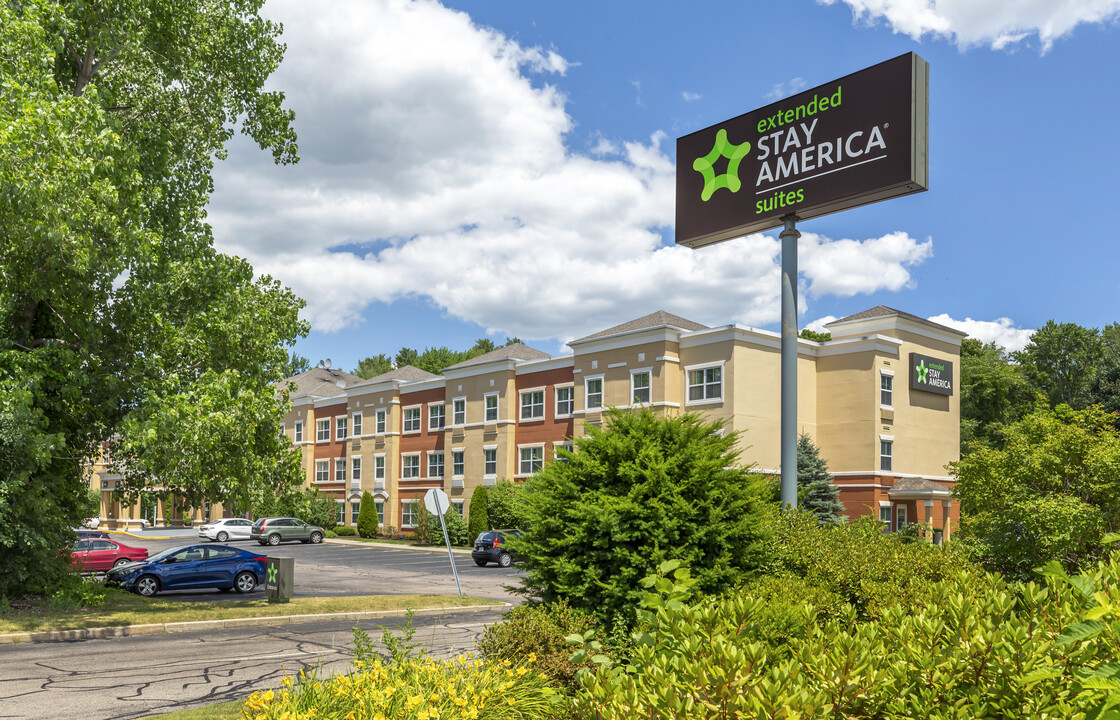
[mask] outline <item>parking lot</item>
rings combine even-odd
[[[251,541],[242,540],[225,543],[232,546],[269,556],[295,558],[294,597],[314,597],[395,594],[456,594],[456,587],[446,548],[419,550],[361,544],[335,544],[329,541],[314,546],[297,542],[265,547]],[[493,564],[483,567],[477,567],[468,554],[455,554],[454,558],[463,594],[517,603],[521,598],[508,592],[505,587],[518,585],[522,574],[515,566],[504,570]],[[203,542],[197,535],[183,535],[164,540],[115,535],[114,539],[127,545],[147,548],[150,555],[174,546]],[[160,597],[199,601],[225,601],[243,599],[247,596],[209,589],[161,592]],[[247,597],[258,597],[264,592],[259,590]]]

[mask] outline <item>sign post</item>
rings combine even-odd
[[[797,315],[797,222],[888,199],[924,191],[928,188],[928,64],[914,53],[908,53],[677,139],[676,243],[695,248],[782,226],[781,454],[782,506],[796,507]]]
[[[443,515],[445,510],[450,506],[447,494],[439,488],[432,488],[425,494],[424,501],[426,509],[439,518],[443,535],[459,596],[463,596],[456,568]]]

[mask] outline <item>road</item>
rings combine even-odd
[[[91,641],[0,646],[0,717],[27,720],[57,720],[61,718],[102,718],[106,720],[126,720],[201,705],[242,699],[255,690],[276,687],[284,676],[317,667],[322,674],[344,670],[350,659],[346,652],[352,645],[351,627],[357,624],[377,640],[380,636],[378,625],[392,626],[402,619],[389,618],[377,621],[336,621],[274,627],[243,628],[212,632],[138,636]],[[416,617],[414,641],[422,641],[434,656],[451,657],[471,650],[484,627],[500,619],[501,609]]]

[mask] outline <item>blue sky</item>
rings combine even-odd
[[[1112,211],[1119,186],[1120,0],[1039,3],[1025,0],[788,1],[779,3],[421,2],[340,0],[325,6],[270,0],[264,14],[284,23],[288,54],[272,83],[286,92],[300,134],[301,164],[282,168],[240,139],[218,168],[210,217],[219,249],[245,257],[304,296],[313,330],[295,349],[313,362],[327,357],[346,370],[368,355],[441,345],[463,350],[480,337],[518,336],[548,353],[565,352],[563,342],[662,308],[708,325],[735,322],[777,330],[780,298],[776,231],[696,250],[673,246],[674,140],[683,135],[906,52],[915,51],[930,64],[930,190],[925,192],[801,223],[801,327],[884,304],[959,327],[1016,349],[1048,318],[1097,327],[1120,320],[1120,255]]]

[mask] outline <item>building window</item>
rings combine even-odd
[[[346,502],[343,500],[336,500],[336,524],[341,525],[345,524],[345,520],[346,516],[345,512],[346,508]]]
[[[601,408],[603,404],[603,383],[602,378],[586,379],[586,409],[593,409]]]
[[[896,505],[896,530],[900,530],[908,523],[907,512],[907,506],[903,505]]]
[[[496,422],[498,419],[498,393],[491,393],[484,396],[484,422]]]
[[[456,426],[460,426],[464,425],[466,421],[465,417],[466,413],[466,398],[458,398],[453,400],[453,413],[452,424]]]
[[[384,434],[386,430],[386,411],[383,409],[379,409],[375,411],[375,434]]]
[[[451,503],[452,508],[454,511],[461,519],[464,518],[464,500],[452,500]]]
[[[497,452],[496,448],[486,448],[484,451],[484,474],[488,476],[497,476]]]
[[[525,448],[520,448],[520,474],[525,475],[530,475],[540,470],[543,465],[543,456],[544,452],[543,447],[529,447]]]
[[[555,413],[557,417],[572,416],[574,408],[574,389],[571,385],[567,387],[559,387],[555,389],[556,397],[556,409]]]
[[[688,401],[718,400],[722,398],[722,367],[710,367],[688,371]]]
[[[428,478],[443,478],[444,474],[444,453],[441,451],[437,452],[428,452]]]
[[[561,462],[566,462],[567,460],[559,457],[558,452],[559,450],[563,450],[569,453],[573,452],[574,448],[572,441],[566,441],[559,443],[554,443],[553,450],[553,455],[555,459]]]
[[[347,438],[348,422],[346,417],[336,418],[336,441],[341,441]]]
[[[361,457],[351,457],[351,479],[354,484],[360,484],[361,478]]]
[[[377,516],[377,521],[379,526],[384,526],[384,501],[375,501],[375,505]]]
[[[429,430],[442,430],[445,426],[445,406],[442,404],[429,404]]]
[[[351,500],[350,504],[351,506],[351,524],[356,526],[358,522],[358,518],[360,513],[360,500]]]
[[[631,373],[631,402],[635,404],[646,404],[650,403],[650,373],[646,371]]]
[[[402,456],[402,479],[416,479],[420,477],[420,458],[419,454],[408,455]]]
[[[880,440],[880,471],[892,471],[893,441],[887,440]]]
[[[345,482],[346,476],[346,463],[345,458],[339,458],[335,459],[335,482]]]
[[[521,393],[521,420],[528,420],[543,419],[544,415],[544,392],[540,390]]]
[[[881,374],[880,401],[881,406],[889,408],[893,406],[893,376],[885,374]]]
[[[352,416],[352,431],[353,437],[360,437],[362,434],[363,417],[362,413],[354,413]]]
[[[419,432],[421,428],[421,408],[417,406],[404,409],[403,432],[407,433],[412,432]]]
[[[375,481],[384,481],[385,477],[385,455],[377,455],[374,459],[375,464],[374,469],[374,477]]]
[[[315,460],[315,482],[320,483],[324,483],[329,481],[329,460]]]
[[[414,527],[418,520],[418,501],[414,500],[402,501],[402,516],[401,523],[402,527]]]
[[[465,463],[464,459],[465,453],[461,450],[452,451],[452,463],[453,467],[452,472],[453,476],[462,477],[465,473]]]
[[[884,531],[888,532],[891,530],[892,518],[892,513],[890,505],[884,505],[879,507],[879,518],[883,525]]]
[[[330,441],[330,423],[329,419],[316,420],[316,440],[320,442]]]
[[[295,421],[294,426],[294,443],[303,443],[303,427],[304,425],[303,421]]]

